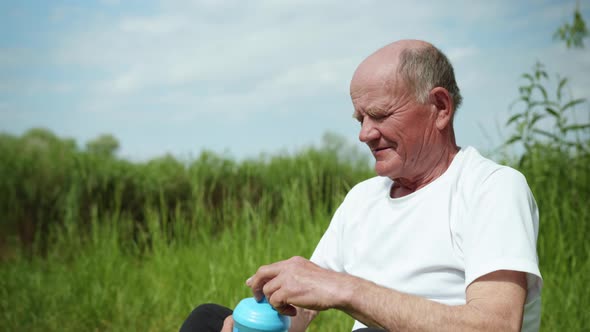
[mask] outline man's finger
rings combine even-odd
[[[269,299],[275,291],[277,291],[281,286],[280,276],[277,276],[277,277],[269,281],[263,285],[262,290],[262,291],[267,299]]]
[[[277,263],[261,266],[254,275],[249,278],[246,282],[247,286],[251,288],[256,299],[260,301],[264,295],[263,292],[263,288],[266,283],[276,277],[280,273],[281,269],[281,262],[277,262]]]
[[[226,318],[224,321],[223,326],[220,332],[232,332],[233,327],[234,325],[233,316],[231,315],[227,317]]]
[[[296,316],[297,314],[297,310],[295,306],[288,304],[286,304],[274,309],[282,315],[292,316]]]
[[[271,295],[267,299],[270,304],[280,313],[284,315],[293,316],[297,315],[297,308],[292,305],[286,302],[284,298],[284,293],[279,289]]]

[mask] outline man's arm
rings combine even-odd
[[[481,277],[468,286],[466,293],[466,305],[448,306],[419,297],[398,292],[356,277],[323,269],[299,256],[288,260],[261,267],[247,282],[257,298],[265,294],[269,302],[280,312],[292,315],[296,312],[295,306],[319,311],[333,308],[341,310],[369,326],[380,327],[390,331],[519,331],[521,327],[524,304],[526,297],[526,273],[511,271],[497,271]]]
[[[367,325],[381,327],[391,331],[520,331],[526,294],[526,278],[524,273],[512,271],[496,271],[480,278],[475,281],[466,289],[466,305],[450,306],[431,301],[420,297],[409,295],[385,288],[364,280],[359,282],[357,287],[351,294],[343,310],[358,320],[363,322]]]

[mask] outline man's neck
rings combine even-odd
[[[410,194],[424,187],[435,180],[446,172],[460,148],[454,144],[449,146],[439,153],[437,159],[430,161],[434,167],[430,167],[420,174],[411,178],[397,178],[395,179],[390,191],[390,196],[393,198],[399,198]]]

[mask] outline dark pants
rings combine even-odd
[[[180,332],[219,332],[222,328],[224,319],[228,316],[232,314],[232,310],[228,308],[215,304],[203,304],[194,309],[185,321],[180,329]],[[373,328],[356,329],[354,332],[381,332],[385,330]]]

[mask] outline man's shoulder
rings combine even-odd
[[[485,183],[493,183],[500,185],[517,182],[518,183],[527,182],[523,174],[517,170],[509,166],[501,164],[481,155],[474,147],[468,147],[463,151],[464,155],[460,171],[459,169],[460,178],[463,185],[471,185],[475,187],[474,189],[478,188]]]
[[[522,175],[519,171],[509,166],[501,164],[480,154],[474,147],[466,147],[464,153],[462,169],[463,174],[471,175],[482,180],[498,172],[511,176]]]

